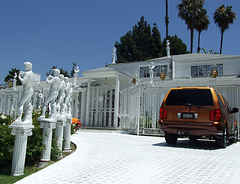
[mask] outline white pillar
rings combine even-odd
[[[119,76],[116,76],[116,81],[115,92],[115,96],[114,111],[114,127],[117,127],[118,125],[118,119],[119,103],[119,99],[120,83]]]
[[[15,137],[14,148],[13,154],[12,165],[11,175],[14,176],[19,176],[24,174],[24,170],[26,154],[27,138],[27,137],[32,135],[32,129],[35,127],[32,125],[9,125],[9,128],[12,128],[11,134],[16,136]]]
[[[81,98],[81,113],[80,120],[82,123],[82,125],[86,125],[86,90],[83,90],[81,94],[82,95]]]
[[[79,92],[75,93],[75,97],[74,95],[75,99],[75,103],[74,106],[75,104],[74,109],[73,111],[74,113],[73,117],[78,117],[79,109],[78,110],[79,102]]]
[[[172,63],[172,79],[175,79],[176,75],[176,62],[173,58],[171,59]]]
[[[63,128],[66,124],[66,119],[63,118],[63,119],[59,121],[59,119],[56,124],[55,135],[55,140],[56,138],[57,145],[60,151],[62,151],[63,143],[62,145],[63,141]]]
[[[54,122],[45,121],[41,121],[40,128],[43,128],[42,134],[43,136],[42,144],[43,142],[44,148],[42,150],[41,157],[41,161],[42,161],[46,162],[51,160],[50,157],[51,153],[52,141],[52,129],[55,129],[56,127],[56,123]]]
[[[89,121],[89,113],[90,99],[90,90],[91,82],[91,78],[88,78],[88,82],[87,95],[86,110],[86,124],[84,125],[88,126],[90,122]]]
[[[71,135],[71,128],[72,118],[67,118],[66,125],[64,128],[64,130],[63,137],[64,135],[63,150],[65,152],[70,152],[71,150],[70,143],[72,142],[70,141]]]

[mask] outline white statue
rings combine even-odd
[[[60,70],[58,69],[53,69],[53,74],[54,76],[49,75],[46,80],[49,85],[50,83],[50,90],[49,94],[44,102],[42,109],[42,116],[41,114],[40,119],[45,118],[45,115],[48,103],[51,108],[51,112],[49,118],[49,119],[54,118],[55,118],[56,112],[56,103],[55,101],[58,96],[59,92],[60,86],[61,81],[59,77],[60,73]]]
[[[113,48],[112,60],[112,64],[116,64],[116,48],[114,46]]]
[[[35,75],[32,71],[32,64],[29,62],[25,62],[24,64],[25,70],[26,72],[21,71],[19,75],[19,78],[21,82],[23,85],[23,93],[19,102],[18,107],[18,118],[13,122],[14,124],[21,123],[25,123],[32,124],[32,110],[33,108],[30,102],[32,96],[34,92],[33,88],[35,79]],[[25,104],[26,109],[26,113],[23,122],[21,118],[23,113],[23,108]]]
[[[78,72],[80,71],[78,65],[74,71],[74,75],[73,73],[74,77],[74,82],[72,82],[76,85],[77,78],[78,76]]]
[[[38,99],[38,105],[37,103],[38,107],[38,110],[41,110],[41,106],[43,101],[43,95],[42,90],[39,90]]]
[[[16,90],[16,86],[17,78],[16,80],[17,76],[17,73],[14,74],[13,85],[13,90]]]
[[[61,82],[60,85],[59,93],[57,101],[57,113],[60,114],[61,110],[61,108],[63,104],[65,97],[65,95],[66,83],[64,79],[65,79],[63,74],[60,74],[59,77]]]
[[[151,64],[149,67],[150,78],[150,82],[152,85],[153,81],[153,75],[154,71],[153,70],[155,67],[154,63],[152,61]]]
[[[65,77],[66,87],[65,91],[66,95],[64,102],[65,107],[65,111],[69,116],[71,113],[71,104],[72,96],[73,88],[75,88],[75,84],[73,84],[69,82],[69,78],[67,77]]]
[[[171,41],[167,40],[166,45],[167,57],[170,57],[170,42]]]

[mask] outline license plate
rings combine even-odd
[[[194,119],[194,114],[192,113],[182,113],[182,118],[185,119]]]

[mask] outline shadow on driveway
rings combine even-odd
[[[194,141],[186,139],[179,139],[176,144],[168,144],[165,142],[164,142],[153,144],[153,146],[169,147],[178,148],[195,149],[204,150],[215,150],[222,149],[217,147],[214,140],[198,140]],[[231,144],[226,145],[229,146],[231,146]]]

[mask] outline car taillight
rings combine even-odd
[[[210,113],[210,118],[209,116],[210,121],[220,121],[221,117],[221,110],[219,109],[213,109],[215,110],[211,110]]]
[[[160,119],[166,119],[167,117],[167,110],[163,108],[161,108],[160,111]]]

